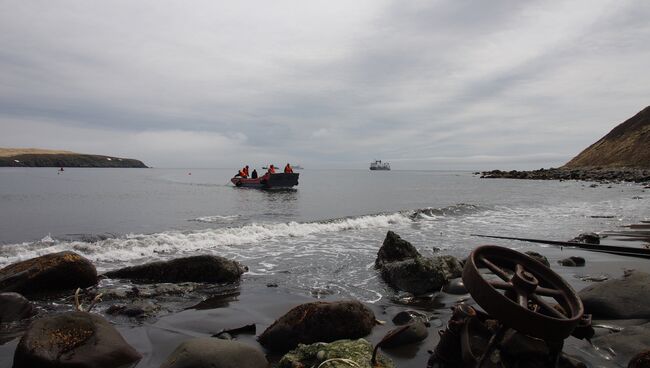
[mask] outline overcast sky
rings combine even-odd
[[[309,168],[366,168],[373,158],[390,161],[394,169],[437,169],[540,168],[560,165],[650,103],[650,1],[592,0],[550,1],[492,0],[388,1],[384,0],[326,1],[285,0],[263,1],[184,1],[0,0],[0,147],[37,147],[138,158],[155,167],[237,167],[245,163],[253,164],[294,162]]]

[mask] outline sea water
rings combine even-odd
[[[372,303],[391,293],[379,278],[373,267],[377,252],[388,230],[394,231],[425,255],[438,253],[464,257],[477,245],[495,243],[517,249],[522,243],[481,239],[471,234],[482,234],[558,240],[568,240],[581,233],[617,229],[624,225],[650,219],[649,193],[637,184],[599,184],[571,181],[528,181],[497,179],[482,179],[470,172],[436,171],[302,170],[297,188],[277,191],[237,188],[228,181],[235,169],[95,169],[73,168],[60,172],[53,168],[1,168],[0,173],[0,266],[52,252],[72,250],[92,260],[101,272],[125,266],[198,254],[213,254],[235,259],[249,267],[243,282],[261,282],[281,278],[283,285],[300,293],[311,294],[326,293],[355,298]]]

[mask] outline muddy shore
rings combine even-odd
[[[312,291],[288,288],[282,286],[282,275],[276,275],[272,278],[245,274],[239,284],[226,286],[202,285],[188,287],[190,291],[154,296],[151,300],[162,308],[147,318],[132,318],[107,314],[108,308],[120,300],[107,298],[94,311],[110,320],[129,343],[144,356],[136,367],[159,367],[173,349],[182,342],[194,337],[207,337],[220,331],[250,324],[256,324],[256,334],[239,334],[236,340],[263,349],[255,338],[276,319],[298,304],[319,300],[328,301],[347,299],[345,295],[329,295],[325,292],[316,294]],[[395,327],[391,320],[397,313],[408,309],[420,311],[432,315],[429,337],[421,343],[391,350],[383,350],[384,354],[393,360],[397,367],[425,367],[430,354],[439,341],[438,330],[443,329],[451,315],[450,307],[459,302],[474,303],[469,295],[455,295],[439,292],[417,299],[406,294],[395,291],[384,296],[375,303],[366,303],[379,320],[386,321],[384,325],[377,325],[366,339],[375,345],[390,330]],[[547,247],[518,242],[502,241],[484,242],[477,238],[476,246],[489,243],[513,248],[519,251],[536,251],[547,257],[553,270],[559,274],[577,291],[600,280],[618,278],[627,270],[648,270],[650,265],[649,260],[583,251],[579,249]],[[570,337],[565,342],[564,351],[596,367],[625,366],[630,357],[620,355],[616,356],[594,348],[583,341]],[[612,231],[605,240],[609,244],[632,246],[641,246],[650,239],[647,233],[648,223],[620,231]],[[2,330],[6,343],[0,346],[0,367],[11,367],[14,353],[22,330],[27,326],[26,321]],[[40,316],[75,309],[70,297],[38,302]],[[578,255],[586,260],[585,267],[565,267],[558,264],[558,260]],[[98,290],[129,288],[132,284],[115,283],[110,280],[102,280]],[[280,356],[268,355],[270,362],[279,360]]]

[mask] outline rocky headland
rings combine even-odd
[[[84,154],[67,151],[63,151],[36,149],[32,149],[0,148],[0,167],[76,167],[99,168],[148,168],[142,161],[134,159],[100,155]]]
[[[617,126],[602,138],[585,149],[579,154],[561,167],[528,171],[508,171],[496,170],[481,172],[481,178],[499,178],[545,180],[576,180],[610,182],[627,182],[650,183],[650,106],[645,108],[632,117]]]

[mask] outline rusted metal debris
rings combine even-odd
[[[611,245],[600,245],[581,243],[559,241],[539,239],[512,237],[489,235],[471,234],[469,235],[486,238],[502,239],[523,241],[537,243],[578,248],[589,251],[613,254],[642,258],[650,258],[650,249],[617,246]]]
[[[592,338],[591,315],[584,315],[584,308],[580,299],[572,288],[558,275],[549,268],[526,255],[510,249],[491,245],[477,247],[470,255],[463,269],[463,281],[472,297],[485,312],[478,311],[470,306],[461,304],[454,307],[452,316],[445,330],[440,331],[440,341],[428,363],[428,368],[471,367],[479,368],[521,366],[535,355],[539,367],[557,367],[560,361],[567,362],[567,358],[562,355],[563,340],[571,335],[587,339]],[[486,274],[485,269],[489,270],[493,275]]]

